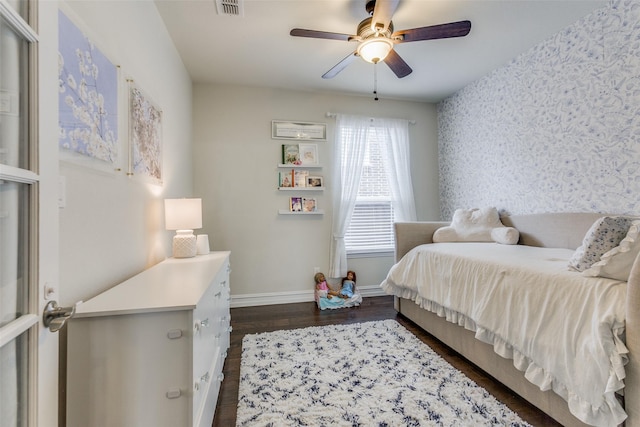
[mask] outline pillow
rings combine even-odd
[[[618,216],[614,217],[606,216],[595,221],[584,237],[582,245],[577,248],[569,262],[569,268],[578,271],[584,271],[600,260],[601,256],[605,253],[618,246],[625,237],[634,218]]]
[[[442,227],[436,230],[433,236],[433,242],[458,242],[462,241],[471,242],[495,242],[505,244],[517,244],[519,237],[519,232],[515,228],[509,227],[505,227],[500,221],[497,209],[493,207],[486,208],[462,209],[457,209],[454,213],[450,226]]]
[[[640,252],[640,220],[635,220],[632,223],[626,236],[618,246],[602,255],[601,260],[592,265],[589,269],[582,272],[583,276],[602,277],[624,281],[628,281],[631,269],[636,258]]]

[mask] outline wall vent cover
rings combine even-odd
[[[216,4],[217,12],[220,15],[239,16],[243,16],[243,7],[242,0],[216,0]]]

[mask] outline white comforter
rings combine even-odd
[[[567,249],[539,248],[520,245],[503,245],[492,243],[438,243],[419,246],[411,251],[392,267],[381,287],[388,293],[413,300],[422,307],[476,332],[476,337],[494,346],[496,353],[514,360],[514,366],[525,373],[526,378],[544,390],[552,389],[567,401],[571,412],[584,422],[594,425],[617,425],[627,417],[614,394],[623,388],[624,370],[627,350],[622,340],[624,334],[626,283],[607,279],[587,277],[566,268],[573,251]]]

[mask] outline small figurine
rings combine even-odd
[[[346,276],[342,280],[341,289],[339,293],[344,298],[352,298],[356,292],[356,273],[353,271],[348,271]]]

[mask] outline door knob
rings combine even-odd
[[[56,332],[60,330],[64,325],[67,319],[71,318],[75,312],[75,306],[71,307],[59,307],[56,301],[49,301],[45,307],[43,314],[43,322],[44,326],[49,328],[51,332]]]

